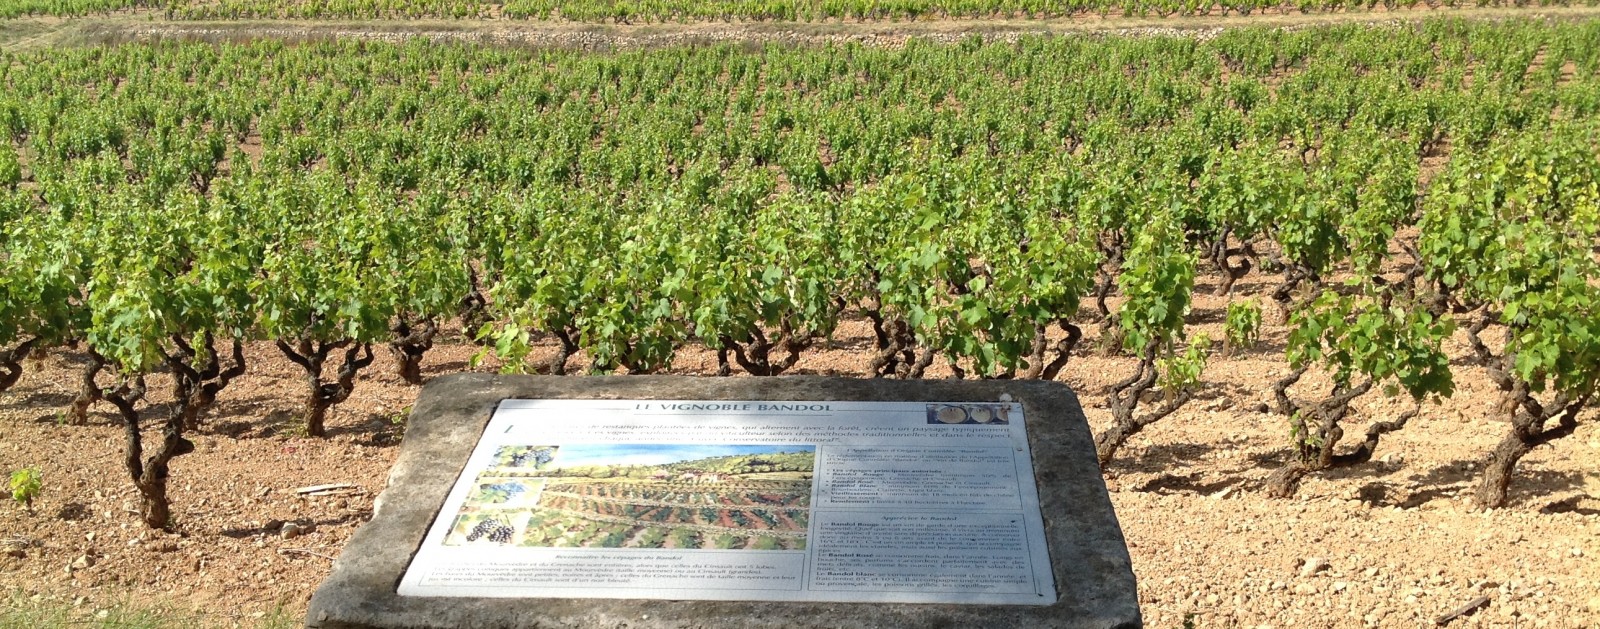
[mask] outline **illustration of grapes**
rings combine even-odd
[[[496,461],[499,466],[538,469],[542,469],[552,462],[557,448],[553,446],[506,446],[500,448],[496,454]]]
[[[510,544],[516,529],[507,521],[497,516],[483,516],[469,531],[464,538],[468,542],[477,542],[481,540],[497,544]]]
[[[516,498],[527,490],[526,486],[521,483],[513,481],[480,485],[475,502],[487,504],[503,504]]]

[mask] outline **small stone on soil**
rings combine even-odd
[[[304,535],[314,530],[314,526],[310,523],[300,524],[293,522],[283,523],[281,530],[281,534],[284,539],[290,539]]]
[[[1327,559],[1318,557],[1306,558],[1300,568],[1299,575],[1303,578],[1308,578],[1326,570],[1331,567]]]

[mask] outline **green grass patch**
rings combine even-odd
[[[302,626],[302,620],[281,605],[259,616],[229,614],[184,609],[167,604],[141,603],[122,601],[108,605],[101,603],[87,603],[76,605],[69,601],[37,599],[14,590],[0,600],[0,629],[142,629],[247,627],[259,629],[292,629]]]

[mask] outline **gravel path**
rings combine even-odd
[[[1259,26],[1297,28],[1317,25],[1383,23],[1447,16],[1469,19],[1502,19],[1521,17],[1576,19],[1600,16],[1600,7],[1477,8],[1384,10],[1381,6],[1371,11],[1319,14],[1267,12],[1248,16],[1218,15],[1155,18],[1082,16],[1044,20],[997,19],[993,20],[937,19],[902,21],[800,23],[762,22],[659,24],[595,24],[506,20],[456,20],[326,21],[280,20],[168,21],[156,13],[141,11],[86,18],[22,18],[0,22],[0,47],[11,50],[67,45],[169,39],[229,41],[263,38],[294,40],[353,38],[392,41],[416,38],[521,46],[573,48],[591,50],[662,47],[695,43],[782,43],[800,45],[855,43],[873,46],[900,46],[912,38],[954,43],[977,33],[990,40],[1011,41],[1029,34],[1178,35],[1209,38],[1228,28]]]

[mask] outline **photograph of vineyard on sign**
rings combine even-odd
[[[560,446],[509,446],[498,449],[490,466],[481,471],[443,544],[447,546],[490,544],[507,546],[756,550],[801,550],[805,549],[816,447],[808,445],[747,445],[597,444]]]

